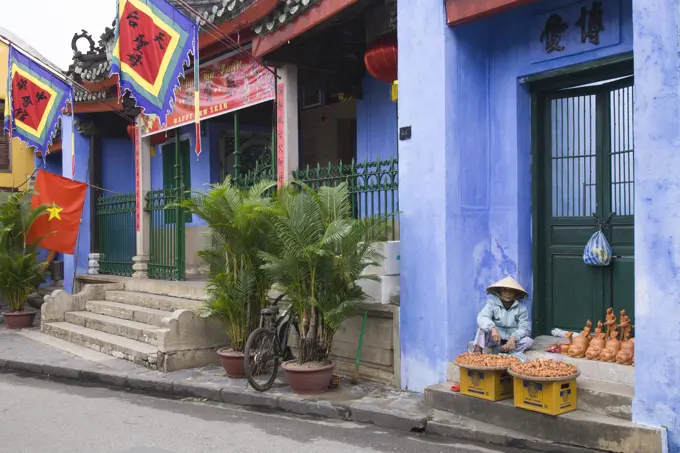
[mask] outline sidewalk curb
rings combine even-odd
[[[226,388],[210,382],[199,382],[175,381],[159,376],[140,374],[131,374],[95,369],[80,369],[63,366],[19,360],[7,360],[0,358],[0,372],[19,372],[62,379],[101,386],[149,392],[153,394],[177,398],[203,398],[210,401],[236,405],[274,409],[300,415],[311,415],[340,420],[370,423],[380,427],[409,432],[421,432],[425,430],[428,415],[400,410],[392,411],[362,400],[352,404],[338,404],[323,400],[308,399],[294,394],[280,394],[262,393],[249,389],[240,390],[233,388]]]
[[[563,445],[540,439],[527,439],[520,435],[496,434],[492,431],[450,425],[432,420],[433,412],[415,409],[414,401],[391,400],[391,404],[380,398],[367,397],[349,402],[333,402],[326,400],[317,400],[291,393],[262,393],[246,388],[245,381],[243,388],[221,386],[217,383],[169,379],[163,376],[153,376],[153,371],[129,374],[91,367],[80,368],[22,360],[0,358],[0,373],[22,373],[110,388],[147,392],[154,395],[176,398],[199,398],[214,402],[243,406],[272,409],[288,413],[369,424],[408,433],[424,433],[443,438],[451,438],[502,447],[522,448],[533,451],[555,453],[583,453],[587,451],[579,447]]]

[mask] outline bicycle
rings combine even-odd
[[[280,362],[296,359],[287,345],[291,326],[293,326],[299,337],[300,334],[299,327],[296,316],[290,309],[286,309],[279,315],[280,310],[277,305],[283,298],[283,294],[275,299],[272,305],[261,310],[260,326],[250,334],[245,345],[244,358],[245,375],[250,385],[256,390],[262,392],[269,390],[277,378]]]

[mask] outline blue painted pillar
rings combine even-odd
[[[91,189],[88,188],[83,210],[82,221],[79,232],[78,241],[74,255],[64,255],[64,289],[68,292],[73,292],[74,275],[87,273],[88,265],[88,256],[90,252],[90,234],[91,230],[90,219],[90,203]],[[88,173],[90,149],[90,143],[88,138],[81,135],[75,129],[75,181],[89,182]],[[72,148],[71,133],[73,116],[63,116],[62,121],[62,175],[71,179],[72,167]]]
[[[409,19],[400,22],[398,30],[399,66],[399,127],[411,127],[412,139],[399,142],[399,176],[401,255],[401,381],[404,388],[421,392],[426,386],[440,381],[446,374],[447,352],[447,333],[451,327],[447,325],[447,300],[449,296],[447,283],[446,222],[447,180],[456,177],[455,170],[450,173],[446,167],[447,153],[451,152],[453,138],[452,119],[455,88],[450,83],[455,47],[452,34],[446,25],[444,3],[427,0],[399,0],[398,5],[398,16]]]
[[[678,45],[679,21],[677,0],[633,0],[635,84],[635,246],[635,309],[636,375],[633,414],[634,422],[668,427],[670,452],[680,452],[680,235],[680,151],[680,86]]]

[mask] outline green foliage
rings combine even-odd
[[[46,207],[42,206],[35,208],[31,208],[31,193],[15,193],[10,196],[6,203],[0,206],[0,292],[7,301],[11,311],[19,311],[23,309],[23,304],[30,293],[42,282],[46,262],[38,262],[37,257],[38,253],[37,248],[41,239],[29,244],[26,240],[29,229],[38,217],[45,214]]]
[[[260,311],[266,303],[266,296],[272,284],[270,276],[261,269],[263,263],[259,252],[268,252],[274,249],[273,237],[270,224],[264,212],[273,209],[273,200],[266,194],[276,186],[275,182],[263,181],[256,184],[248,190],[240,190],[232,184],[232,179],[228,176],[224,183],[212,185],[206,193],[195,194],[181,203],[184,208],[204,219],[209,225],[213,241],[213,247],[198,253],[209,265],[208,291],[211,296],[205,307],[207,313],[223,321],[228,336],[235,351],[242,352],[248,336],[257,326]]]
[[[274,252],[262,252],[261,256],[265,263],[263,267],[277,284],[283,288],[297,314],[302,321],[301,330],[299,363],[327,360],[334,333],[346,317],[354,313],[358,305],[368,297],[357,283],[361,279],[377,279],[376,275],[364,275],[366,268],[378,264],[382,257],[375,247],[376,242],[385,240],[386,220],[382,218],[354,219],[351,215],[351,207],[347,184],[343,183],[335,187],[321,187],[317,193],[303,183],[298,182],[280,191],[275,207],[266,210],[279,246]]]

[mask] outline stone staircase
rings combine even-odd
[[[72,296],[63,291],[56,291],[46,298],[42,309],[41,330],[49,335],[154,369],[165,371],[201,366],[217,361],[215,350],[227,343],[221,324],[213,320],[201,318],[198,314],[206,295],[201,285],[106,277],[89,277],[82,282],[82,290]]]
[[[540,451],[567,452],[604,451],[627,453],[655,453],[664,451],[665,441],[665,430],[632,423],[632,401],[634,394],[634,367],[571,358],[543,352],[558,340],[551,337],[538,337],[533,349],[525,354],[531,360],[541,357],[554,358],[577,365],[582,375],[577,379],[578,397],[578,410],[555,417],[513,407],[513,399],[494,402],[469,397],[451,391],[451,384],[459,382],[460,370],[454,362],[449,364],[446,383],[431,386],[425,389],[425,403],[435,410],[428,427],[441,434],[456,437],[463,426],[482,431],[487,427],[505,445],[530,449],[533,444]]]

